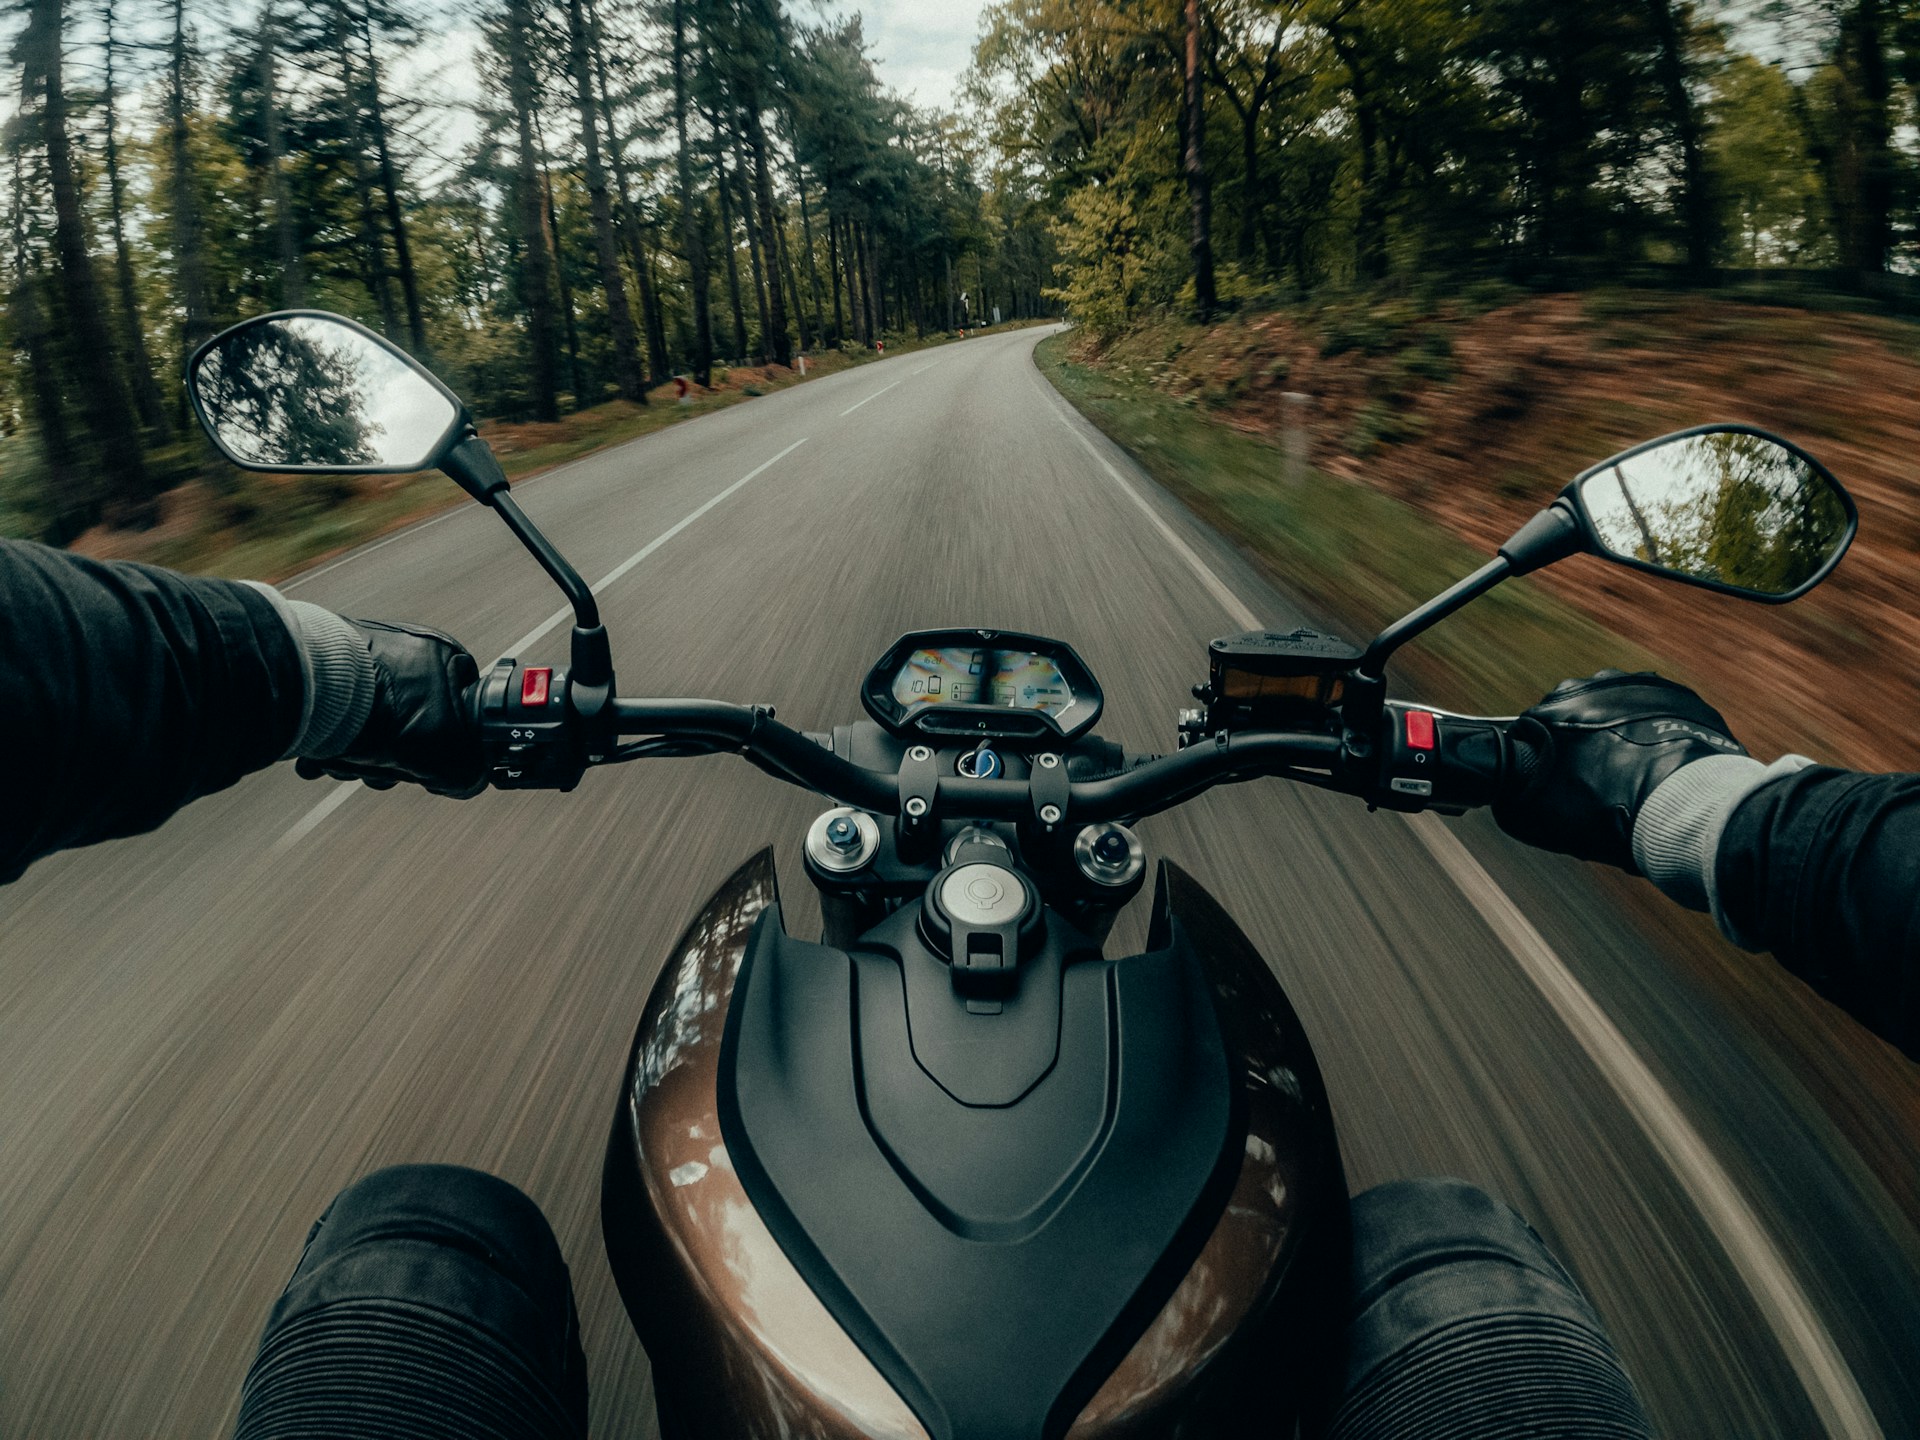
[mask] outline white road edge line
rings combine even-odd
[[[1699,1134],[1619,1030],[1515,904],[1435,815],[1404,815],[1412,831],[1567,1026],[1673,1172],[1739,1273],[1805,1390],[1828,1435],[1848,1440],[1883,1440],[1883,1433],[1843,1356],[1756,1215]],[[1086,451],[1163,536],[1237,625],[1258,629],[1257,616],[1180,537],[1055,403],[1055,413]]]
[[[896,380],[869,395],[841,413],[841,419],[852,413],[874,399],[900,384],[902,380]]]
[[[808,441],[805,436],[712,497],[589,587],[597,596],[718,505]],[[342,781],[279,838],[269,850],[269,858],[277,858],[293,847],[364,786],[360,781]],[[517,656],[573,616],[571,607],[562,607],[506,649],[500,658]]]
[[[1753,1211],[1703,1139],[1617,1027],[1508,896],[1438,817],[1424,812],[1402,818],[1545,997],[1663,1157],[1725,1249],[1793,1367],[1829,1435],[1867,1440],[1883,1434],[1843,1357]]]

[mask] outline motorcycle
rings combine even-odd
[[[900,636],[859,684],[865,719],[806,734],[750,703],[621,697],[595,596],[523,512],[463,403],[426,370],[377,335],[337,315],[295,310],[249,320],[208,342],[190,361],[189,394],[206,431],[234,464],[273,471],[387,473],[439,468],[497,513],[568,597],[575,618],[567,666],[504,657],[481,677],[476,702],[493,786],[569,791],[605,764],[730,752],[831,802],[803,836],[803,866],[824,913],[818,942],[786,932],[770,847],[744,863],[688,926],[647,997],[620,1090],[603,1172],[602,1223],[611,1269],[652,1365],[667,1440],[715,1436],[921,1437],[938,1440],[1105,1440],[1288,1428],[1324,1358],[1345,1275],[1347,1190],[1330,1105],[1308,1037],[1269,965],[1206,890],[1168,860],[1157,863],[1146,952],[1106,956],[1113,920],[1145,887],[1149,859],[1133,825],[1221,785],[1272,777],[1344,793],[1378,810],[1458,813],[1494,802],[1536,759],[1514,722],[1389,697],[1386,665],[1399,648],[1504,581],[1581,553],[1762,602],[1795,600],[1831,574],[1858,529],[1854,503],[1825,467],[1792,444],[1745,425],[1709,425],[1644,443],[1584,472],[1468,577],[1359,646],[1311,629],[1216,638],[1170,754],[1132,755],[1098,737],[1102,687],[1069,643],[1039,635],[960,627]]]

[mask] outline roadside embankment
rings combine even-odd
[[[1780,430],[1825,459],[1860,501],[1861,537],[1833,580],[1795,606],[1755,606],[1582,557],[1495,591],[1399,653],[1394,670],[1401,691],[1476,713],[1513,713],[1563,676],[1647,665],[1698,687],[1727,713],[1737,734],[1763,757],[1791,750],[1862,768],[1920,769],[1920,740],[1905,720],[1920,692],[1920,497],[1920,328],[1863,318],[1662,297],[1558,296],[1493,308],[1384,306],[1241,316],[1211,327],[1160,321],[1103,346],[1075,330],[1042,341],[1035,360],[1068,400],[1329,625],[1357,641],[1474,568],[1575,473],[1631,442],[1709,419],[1742,419]],[[1777,967],[1726,945],[1706,917],[1677,910],[1642,881],[1605,871],[1601,881],[1676,968],[1750,1027],[1780,1085],[1836,1124],[1879,1184],[1861,1187],[1894,1217],[1920,1222],[1920,1083],[1910,1062]]]
[[[1578,471],[1635,441],[1708,420],[1746,420],[1796,439],[1828,463],[1860,502],[1861,535],[1839,572],[1818,592],[1791,607],[1757,606],[1582,558],[1496,592],[1403,654],[1402,676],[1438,701],[1484,711],[1522,706],[1556,679],[1607,665],[1651,665],[1695,685],[1736,719],[1739,735],[1761,754],[1794,750],[1868,769],[1920,769],[1920,737],[1898,720],[1920,692],[1920,601],[1911,584],[1920,555],[1920,327],[1872,316],[1757,306],[1706,297],[1603,292],[1484,302],[1357,301],[1235,316],[1211,326],[1155,321],[1105,343],[1075,331],[1040,346],[1041,366],[1069,398],[1168,487],[1246,548],[1277,578],[1358,638],[1475,566]]]

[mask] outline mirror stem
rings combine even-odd
[[[1398,648],[1492,589],[1515,572],[1511,562],[1503,554],[1386,628],[1372,642],[1356,669],[1359,674],[1377,680],[1383,676],[1386,663]]]
[[[524,513],[510,494],[502,491],[490,502],[513,533],[532,554],[563,592],[574,609],[576,628],[593,631],[600,626],[596,600],[586,582]]]

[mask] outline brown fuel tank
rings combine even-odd
[[[722,1139],[719,1087],[723,1035],[735,984],[756,923],[777,900],[771,850],[761,852],[730,878],[679,940],[645,1008],[620,1096],[603,1179],[603,1229],[616,1281],[653,1364],[666,1440],[723,1437],[903,1440],[934,1435],[817,1296],[752,1203]],[[1345,1191],[1323,1088],[1307,1040],[1271,971],[1220,907],[1189,877],[1169,865],[1162,873],[1157,933],[1171,918],[1202,958],[1241,1095],[1238,1169],[1197,1254],[1075,1416],[1035,1417],[1031,1435],[1086,1440],[1183,1436],[1257,1412],[1266,1431],[1290,1411],[1292,1378],[1321,1326],[1294,1323],[1323,1312],[1324,1291],[1345,1269]]]

